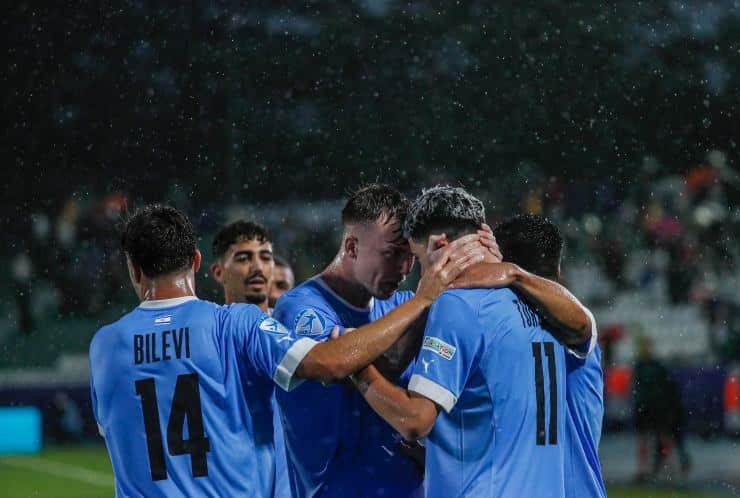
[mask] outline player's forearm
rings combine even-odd
[[[533,274],[521,269],[517,269],[512,286],[527,296],[539,307],[541,312],[558,325],[562,330],[562,340],[569,345],[579,345],[588,341],[592,334],[592,318],[584,306],[579,302],[577,298],[564,287],[556,282]]]
[[[412,397],[408,391],[390,382],[372,365],[353,377],[353,382],[373,410],[407,440],[412,441],[426,436],[430,431],[434,422],[433,418],[430,423],[425,416],[424,402],[431,403],[430,401]]]
[[[423,337],[427,313],[425,312],[408,328],[398,341],[397,341],[372,364],[386,377],[390,379],[397,379],[409,365],[418,352],[421,345],[421,341]]]
[[[328,382],[336,382],[365,367],[374,361],[394,344],[420,315],[430,307],[431,301],[419,296],[415,296],[379,319],[333,340],[318,344],[308,353],[297,369],[298,376]]]

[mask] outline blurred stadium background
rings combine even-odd
[[[135,305],[118,244],[116,225],[128,208],[152,201],[167,201],[188,212],[200,233],[200,244],[209,263],[211,236],[220,224],[243,216],[267,224],[273,231],[276,251],[291,261],[299,281],[321,269],[334,254],[338,239],[338,215],[346,192],[369,180],[389,182],[413,196],[423,187],[442,183],[461,184],[485,201],[490,224],[521,211],[546,214],[559,224],[567,240],[564,272],[567,286],[596,313],[604,355],[606,414],[601,452],[611,497],[728,497],[740,493],[740,278],[738,141],[740,137],[740,2],[733,0],[626,2],[464,2],[369,0],[346,2],[215,1],[170,8],[130,0],[117,5],[41,6],[19,2],[1,22],[7,37],[4,88],[3,260],[0,293],[0,453],[0,480],[6,497],[112,497],[111,469],[89,411],[87,346],[96,329]],[[649,357],[667,371],[679,395],[692,468],[685,476],[671,446],[658,475],[636,483],[639,440],[635,430],[637,405],[653,394],[634,366]],[[200,297],[219,300],[216,286],[203,270],[198,281]]]

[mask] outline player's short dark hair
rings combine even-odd
[[[282,267],[291,268],[291,267],[288,261],[282,257],[277,255],[273,255],[273,257],[274,263],[276,267]]]
[[[418,241],[426,240],[429,235],[445,233],[449,240],[454,240],[466,234],[475,232],[485,220],[485,209],[482,202],[462,188],[449,186],[437,186],[425,190],[414,200],[408,211],[404,224],[404,235],[408,238]]]
[[[193,227],[187,216],[172,206],[159,204],[152,204],[139,209],[125,222],[122,232],[121,242],[124,251],[135,265],[140,267],[143,273],[149,278],[153,278],[189,268],[193,263],[196,250],[196,238]]]
[[[342,221],[343,225],[358,223],[371,223],[383,216],[385,221],[396,220],[403,222],[410,202],[400,191],[393,187],[385,184],[374,183],[362,187],[352,193],[342,211]]]
[[[526,270],[540,276],[551,278],[556,277],[563,250],[564,242],[558,227],[547,218],[532,214],[523,214],[512,217],[498,225],[494,230],[494,234],[505,261],[512,262]]]
[[[255,222],[243,220],[238,220],[224,226],[218,231],[214,237],[212,245],[213,257],[218,258],[224,256],[230,246],[234,243],[251,240],[256,240],[260,242],[271,242],[271,237],[267,228],[260,224]]]

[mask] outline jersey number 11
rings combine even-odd
[[[542,445],[550,444],[557,445],[557,409],[558,405],[557,392],[557,383],[554,344],[551,342],[532,342],[532,351],[535,362],[535,385],[537,406],[536,413],[537,422],[536,445]],[[545,419],[545,397],[542,350],[543,346],[547,357],[549,384],[550,417],[548,430],[549,436],[546,444]]]

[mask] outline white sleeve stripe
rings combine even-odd
[[[591,321],[592,327],[592,333],[590,342],[588,350],[588,355],[594,350],[596,345],[598,341],[598,331],[594,315],[592,313],[588,308],[585,308],[585,311],[589,317]]]
[[[588,316],[591,322],[591,336],[587,350],[585,352],[574,350],[576,349],[567,348],[568,352],[576,357],[580,359],[584,359],[593,352],[598,341],[598,331],[595,319],[592,313],[589,309],[584,307],[584,311]]]
[[[104,438],[105,438],[105,432],[103,428],[100,424],[101,423],[97,423],[97,426],[99,434]]]
[[[306,338],[301,338],[290,347],[277,367],[274,374],[273,379],[278,386],[287,391],[289,391],[301,384],[304,379],[298,379],[294,377],[295,372],[298,366],[303,360],[310,350],[318,343],[312,339]]]
[[[448,413],[452,410],[457,401],[457,399],[449,390],[438,384],[418,374],[413,374],[409,383],[408,390],[416,392],[424,396],[438,404]]]

